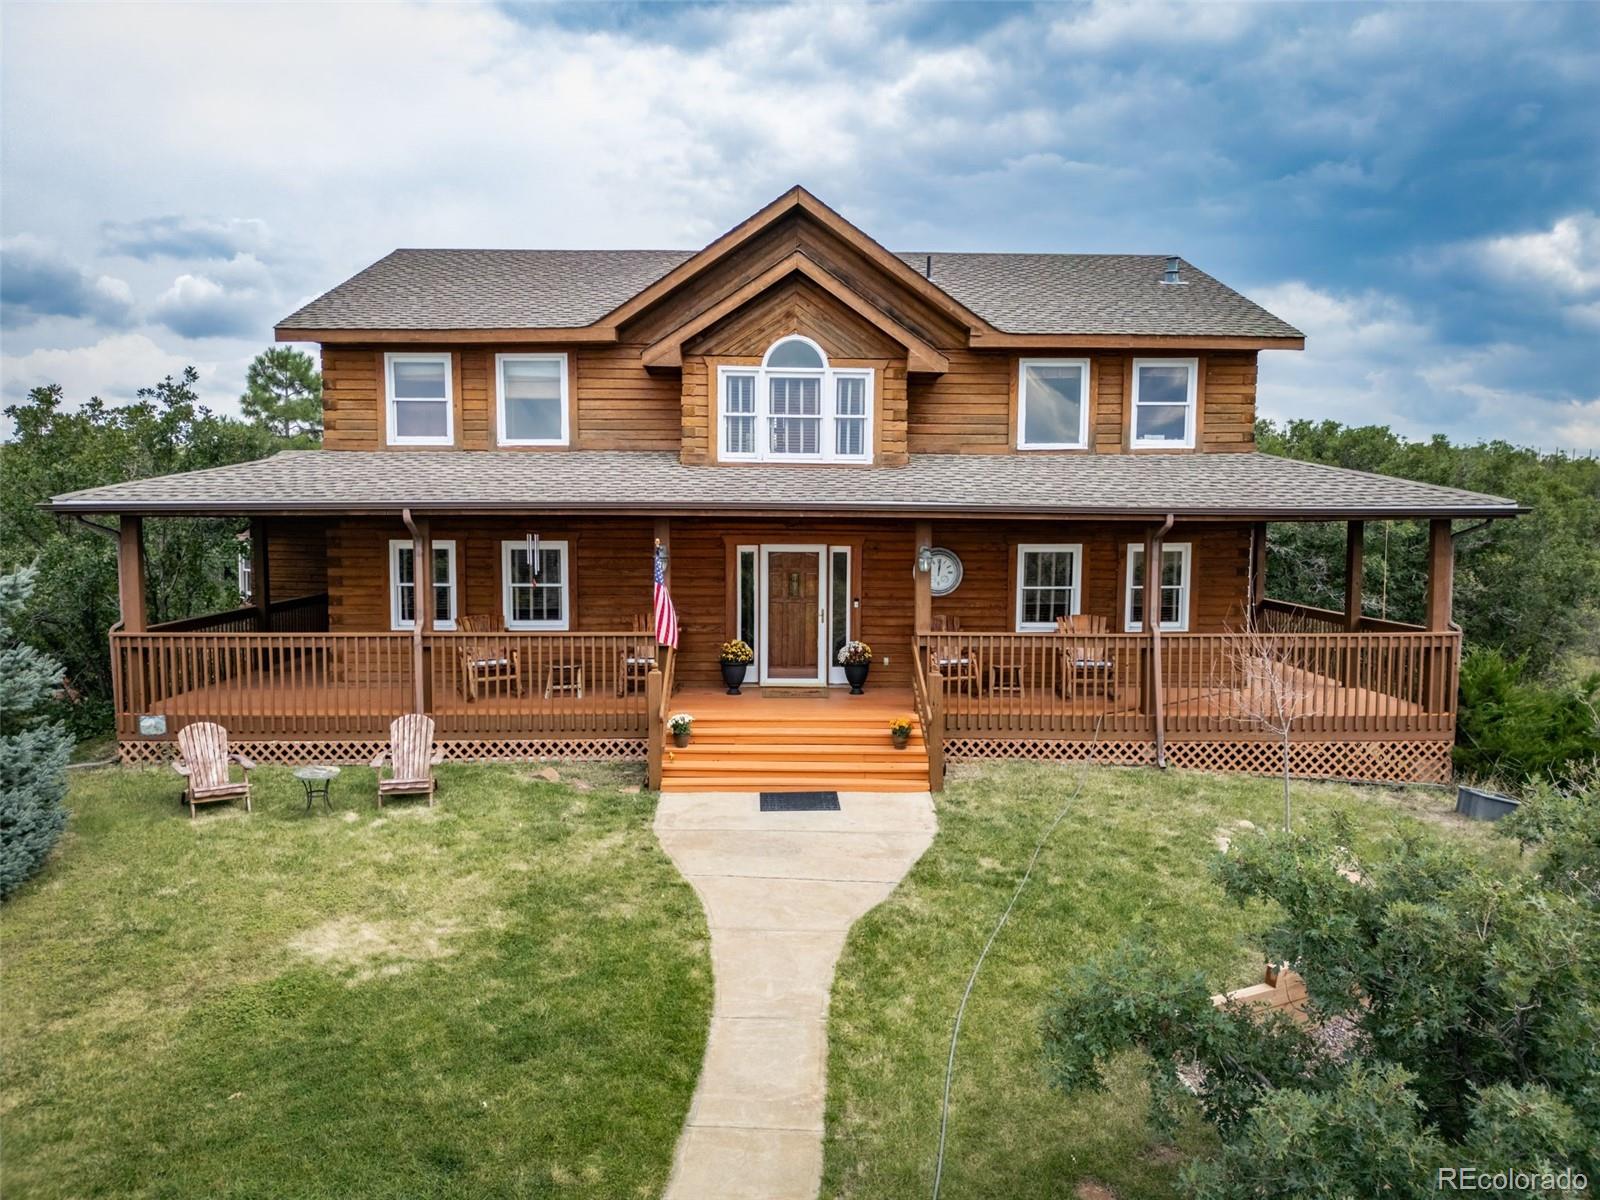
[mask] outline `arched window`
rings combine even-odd
[[[759,367],[723,366],[718,371],[719,413],[719,457],[724,460],[871,461],[871,395],[873,372],[869,369],[833,368],[821,347],[808,337],[794,335],[780,339],[768,348]]]

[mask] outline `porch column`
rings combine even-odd
[[[430,654],[423,635],[433,633],[434,601],[431,528],[427,517],[418,517],[410,521],[413,535],[413,582],[414,608],[413,647],[414,701],[417,713],[431,712],[432,686]]]
[[[1428,580],[1426,598],[1426,628],[1435,631],[1448,631],[1452,614],[1453,584],[1453,557],[1452,524],[1448,519],[1430,521],[1428,559]]]
[[[264,632],[271,631],[271,591],[269,571],[268,534],[266,520],[254,517],[250,523],[252,601],[257,610],[257,630]]]
[[[146,570],[142,533],[142,517],[124,514],[120,519],[120,530],[118,542],[118,572],[120,613],[124,632],[143,633],[147,627],[147,617],[145,579]]]
[[[1364,521],[1348,521],[1347,526],[1347,536],[1345,560],[1345,585],[1344,623],[1347,631],[1358,631],[1362,621],[1364,556]]]
[[[1261,606],[1267,598],[1267,524],[1258,522],[1252,528],[1252,550],[1250,610],[1251,624],[1259,617]]]
[[[914,580],[914,626],[916,634],[930,633],[932,618],[931,572],[921,570],[918,562],[923,547],[931,548],[933,541],[931,521],[919,521],[915,524],[912,568]]]

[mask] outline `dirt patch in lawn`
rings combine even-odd
[[[417,963],[448,957],[456,952],[455,941],[465,928],[456,921],[367,921],[351,915],[334,919],[290,939],[289,948],[319,965],[352,972],[351,982],[356,983],[379,976],[395,974]]]

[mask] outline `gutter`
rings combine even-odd
[[[1160,593],[1160,563],[1151,564],[1147,553],[1144,574],[1144,604],[1146,619],[1150,627],[1152,637],[1151,652],[1153,712],[1156,765],[1159,770],[1166,767],[1165,750],[1164,693],[1162,679]],[[1164,522],[1155,533],[1153,541],[1158,544],[1175,524],[1175,514],[1167,513]],[[1155,599],[1152,608],[1152,595]]]

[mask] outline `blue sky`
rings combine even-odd
[[[893,249],[1178,252],[1307,331],[1308,351],[1263,355],[1261,411],[1566,448],[1600,449],[1600,7],[1593,5],[834,5],[830,6],[144,5],[6,5],[0,66],[1,389],[8,401],[46,379],[113,400],[191,362],[213,407],[233,409],[248,359],[270,340],[273,321],[396,246],[695,247],[799,181]]]

